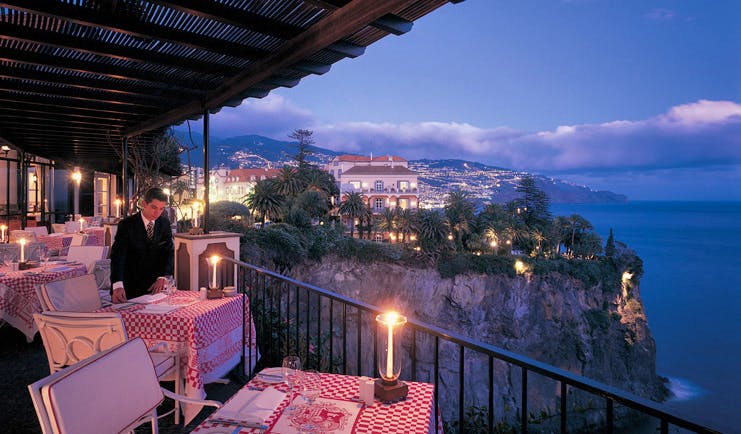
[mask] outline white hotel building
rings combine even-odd
[[[387,156],[372,157],[353,155],[339,155],[323,167],[336,178],[342,199],[347,192],[361,192],[365,201],[370,206],[374,213],[380,213],[386,208],[417,209],[419,203],[417,174],[408,168],[408,161],[398,156]]]

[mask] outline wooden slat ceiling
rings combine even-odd
[[[366,47],[389,34],[401,35],[411,29],[413,21],[445,4],[448,0],[230,0],[210,1],[188,0],[17,0],[0,2],[0,140],[38,156],[114,173],[120,172],[121,163],[114,147],[120,148],[124,137],[134,137],[145,145],[168,127],[201,116],[206,109],[213,114],[225,106],[237,106],[246,98],[261,98],[277,87],[293,87],[308,74],[324,74],[340,59],[362,55]]]

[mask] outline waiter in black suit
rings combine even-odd
[[[156,293],[164,290],[167,277],[173,275],[174,247],[170,221],[162,214],[168,203],[168,197],[161,188],[151,188],[143,195],[143,210],[120,221],[111,252],[112,302],[117,303],[125,302],[129,298],[133,298],[149,293]]]

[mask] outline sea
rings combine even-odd
[[[657,373],[670,379],[669,387],[674,396],[665,403],[679,415],[725,433],[741,433],[741,202],[630,201],[616,204],[551,204],[551,212],[556,215],[578,214],[590,221],[605,242],[612,227],[615,239],[624,242],[644,260],[644,274],[641,280],[640,289],[650,329],[656,342]]]

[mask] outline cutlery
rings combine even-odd
[[[212,418],[209,422],[226,424],[233,425],[245,428],[251,428],[263,430],[267,430],[268,426],[263,423],[243,421],[239,421],[227,419],[216,418]]]

